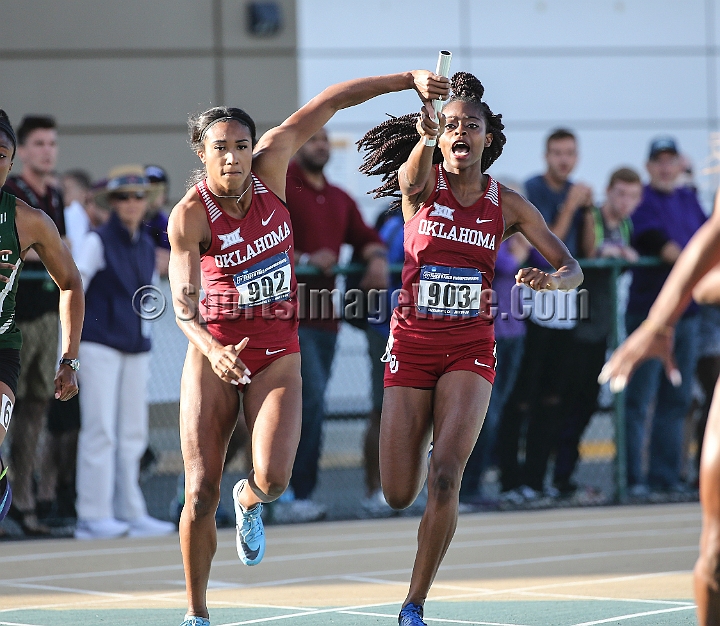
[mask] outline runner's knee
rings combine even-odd
[[[267,502],[272,501],[280,497],[287,488],[290,478],[290,472],[283,472],[276,469],[270,469],[263,471],[259,471],[256,467],[254,474],[255,491],[259,490],[263,494],[256,494]]]
[[[460,482],[462,471],[456,462],[445,462],[437,458],[433,458],[428,477],[428,492],[436,499],[444,500],[449,498],[459,491]]]
[[[186,508],[189,504],[189,512],[193,519],[198,519],[210,515],[214,515],[220,500],[220,486],[206,479],[200,479],[196,481],[188,481],[186,488]]]
[[[408,487],[404,488],[401,486],[394,486],[386,489],[383,485],[383,493],[387,503],[392,508],[396,510],[402,510],[408,508],[414,501],[417,496],[416,490]]]

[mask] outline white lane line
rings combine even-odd
[[[348,575],[342,575],[340,579],[356,582],[380,585],[387,585],[407,587],[407,581],[398,581],[373,577],[368,577]],[[432,589],[442,589],[460,591],[483,593],[490,593],[495,591],[489,588],[473,587],[447,584],[434,581],[432,585]]]
[[[476,625],[487,626],[522,626],[524,625],[481,621],[473,621],[425,617],[423,619],[427,622],[432,622],[456,624]],[[388,618],[396,619],[398,615],[356,611],[340,611],[341,614]]]
[[[96,596],[106,598],[124,599],[129,597],[133,597],[132,595],[110,592],[87,590],[80,590],[72,588],[63,587],[28,583],[7,583],[7,586],[18,588],[34,589],[46,591],[51,591]]]
[[[27,588],[81,595],[99,596],[104,600],[93,599],[77,600],[72,602],[56,603],[0,609],[0,613],[14,612],[18,611],[65,608],[79,608],[87,605],[108,604],[125,601],[132,601],[137,604],[145,600],[153,600],[157,602],[176,602],[185,596],[185,592],[169,592],[161,594],[142,594],[101,592],[89,590],[43,585],[37,585],[18,583],[10,586],[21,588]],[[247,602],[209,599],[208,604],[216,607],[233,606],[251,608],[263,608],[294,611],[308,611],[317,610],[313,607],[301,607],[252,603]]]
[[[585,558],[598,558],[602,556],[650,554],[657,553],[667,553],[668,548],[647,548],[642,549],[587,553],[583,553],[496,562],[443,566],[443,570],[457,570],[503,566],[521,565],[535,563],[546,563]],[[173,571],[182,571],[182,564],[133,568],[121,570],[92,571],[29,577],[0,581],[0,586],[21,582],[25,583],[46,582],[57,580],[72,580],[91,578],[134,575],[144,573],[153,573]],[[368,548],[305,553],[294,555],[287,555],[265,558],[263,563],[276,563],[307,560],[315,561],[320,558],[333,558],[414,551],[418,547],[414,544],[403,546]],[[546,543],[543,538],[523,538],[505,542],[511,545],[523,544]],[[239,565],[237,559],[214,561],[213,568]],[[483,540],[479,542],[461,542],[456,548],[481,547],[488,545]],[[571,539],[585,541],[596,537],[596,534],[565,537],[564,544]],[[688,550],[686,546],[669,549],[671,552]],[[603,537],[612,534],[616,538],[623,533],[602,533]],[[404,573],[409,570],[403,569],[397,573]],[[339,572],[336,576],[343,575]]]
[[[512,532],[516,530],[524,534],[531,530],[566,530],[576,528],[597,528],[617,525],[621,526],[671,523],[676,522],[700,522],[700,513],[669,514],[652,516],[618,517],[603,519],[583,519],[563,521],[502,524],[488,526],[476,525],[460,525],[457,530],[455,536]],[[125,546],[113,548],[102,548],[30,554],[20,554],[0,557],[0,563],[27,562],[45,560],[81,558],[130,554],[144,554],[152,552],[179,552],[177,542],[171,544],[157,545]],[[418,531],[414,528],[406,531],[351,533],[326,534],[319,536],[271,537],[272,545],[303,545],[336,541],[340,543],[389,540],[398,539],[415,539]],[[234,541],[219,541],[218,548],[236,547]],[[367,522],[376,526],[384,525],[383,520],[375,520]],[[30,545],[34,545],[38,542],[26,542]]]
[[[587,622],[577,623],[572,626],[595,626],[602,624],[643,617],[689,610],[694,610],[696,606],[685,606],[646,612],[617,616],[609,618]]]
[[[28,624],[24,623],[6,622],[0,621],[0,626],[40,626],[38,625]]]
[[[610,597],[586,595],[566,594],[546,592],[537,592],[518,590],[513,593],[526,596],[541,597],[553,597],[580,600],[638,603],[655,604],[661,604],[677,606],[695,606],[693,602],[683,601],[675,601],[651,599],[628,598]]]

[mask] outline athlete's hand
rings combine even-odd
[[[438,75],[426,70],[415,70],[411,72],[413,79],[413,87],[423,101],[427,101],[435,99],[444,100],[448,97],[450,90],[450,82],[448,78]]]
[[[15,269],[16,266],[13,264],[5,262],[0,262],[0,269]],[[10,281],[9,277],[0,274],[0,282],[7,283]],[[0,257],[7,255],[12,254],[12,250],[0,250]]]
[[[239,354],[246,346],[249,340],[246,336],[239,344],[223,346],[219,344],[213,344],[208,353],[208,359],[210,362],[213,370],[223,381],[237,385],[241,383],[248,384],[251,382],[250,378],[251,373],[239,357]]]
[[[426,102],[421,111],[416,126],[417,131],[422,138],[429,139],[436,139],[443,133],[445,126],[445,116],[440,112],[440,119],[437,120],[435,112],[431,102]]]
[[[557,277],[553,274],[534,268],[522,268],[517,273],[515,277],[517,284],[525,284],[534,290],[538,291],[543,290],[557,290],[559,285]]]
[[[682,377],[674,360],[673,353],[674,340],[672,330],[668,327],[654,327],[650,324],[643,324],[632,333],[628,337],[613,353],[601,371],[598,380],[601,385],[609,382],[611,391],[617,393],[623,391],[635,370],[645,361],[651,359],[658,359],[662,361],[667,377],[676,388],[682,384]]]
[[[78,393],[77,373],[68,365],[60,365],[55,377],[54,383],[55,387],[55,391],[54,398],[63,401],[67,401]]]

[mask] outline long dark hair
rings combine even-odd
[[[249,114],[240,108],[222,106],[224,107],[214,107],[201,113],[189,115],[188,122],[189,142],[194,153],[202,149],[205,136],[208,129],[217,122],[234,120],[247,127],[251,134],[252,148],[256,143],[256,124]],[[187,190],[204,179],[206,175],[206,168],[199,168],[192,172],[187,182]]]
[[[416,126],[418,115],[413,113],[397,117],[392,117],[367,132],[363,138],[357,142],[358,150],[364,150],[365,154],[360,170],[364,174],[382,176],[382,184],[371,191],[375,198],[389,197],[402,198],[398,180],[398,170],[407,160],[418,141]],[[506,142],[502,120],[502,115],[493,113],[486,102],[482,100],[484,88],[480,81],[472,74],[465,72],[458,72],[451,77],[451,96],[447,102],[467,102],[475,104],[480,108],[486,124],[486,132],[492,134],[493,142],[483,150],[481,161],[481,169],[484,173],[500,155]],[[433,164],[441,163],[444,159],[440,148],[436,145],[432,160]],[[397,199],[390,207],[398,206],[401,202]]]

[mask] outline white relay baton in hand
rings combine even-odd
[[[449,78],[450,66],[452,57],[452,53],[443,49],[439,54],[436,70],[435,74]],[[442,108],[443,101],[438,99],[432,101],[433,106],[435,113],[435,121],[439,121],[439,115]],[[436,146],[436,139],[425,138],[423,143],[427,146]]]

